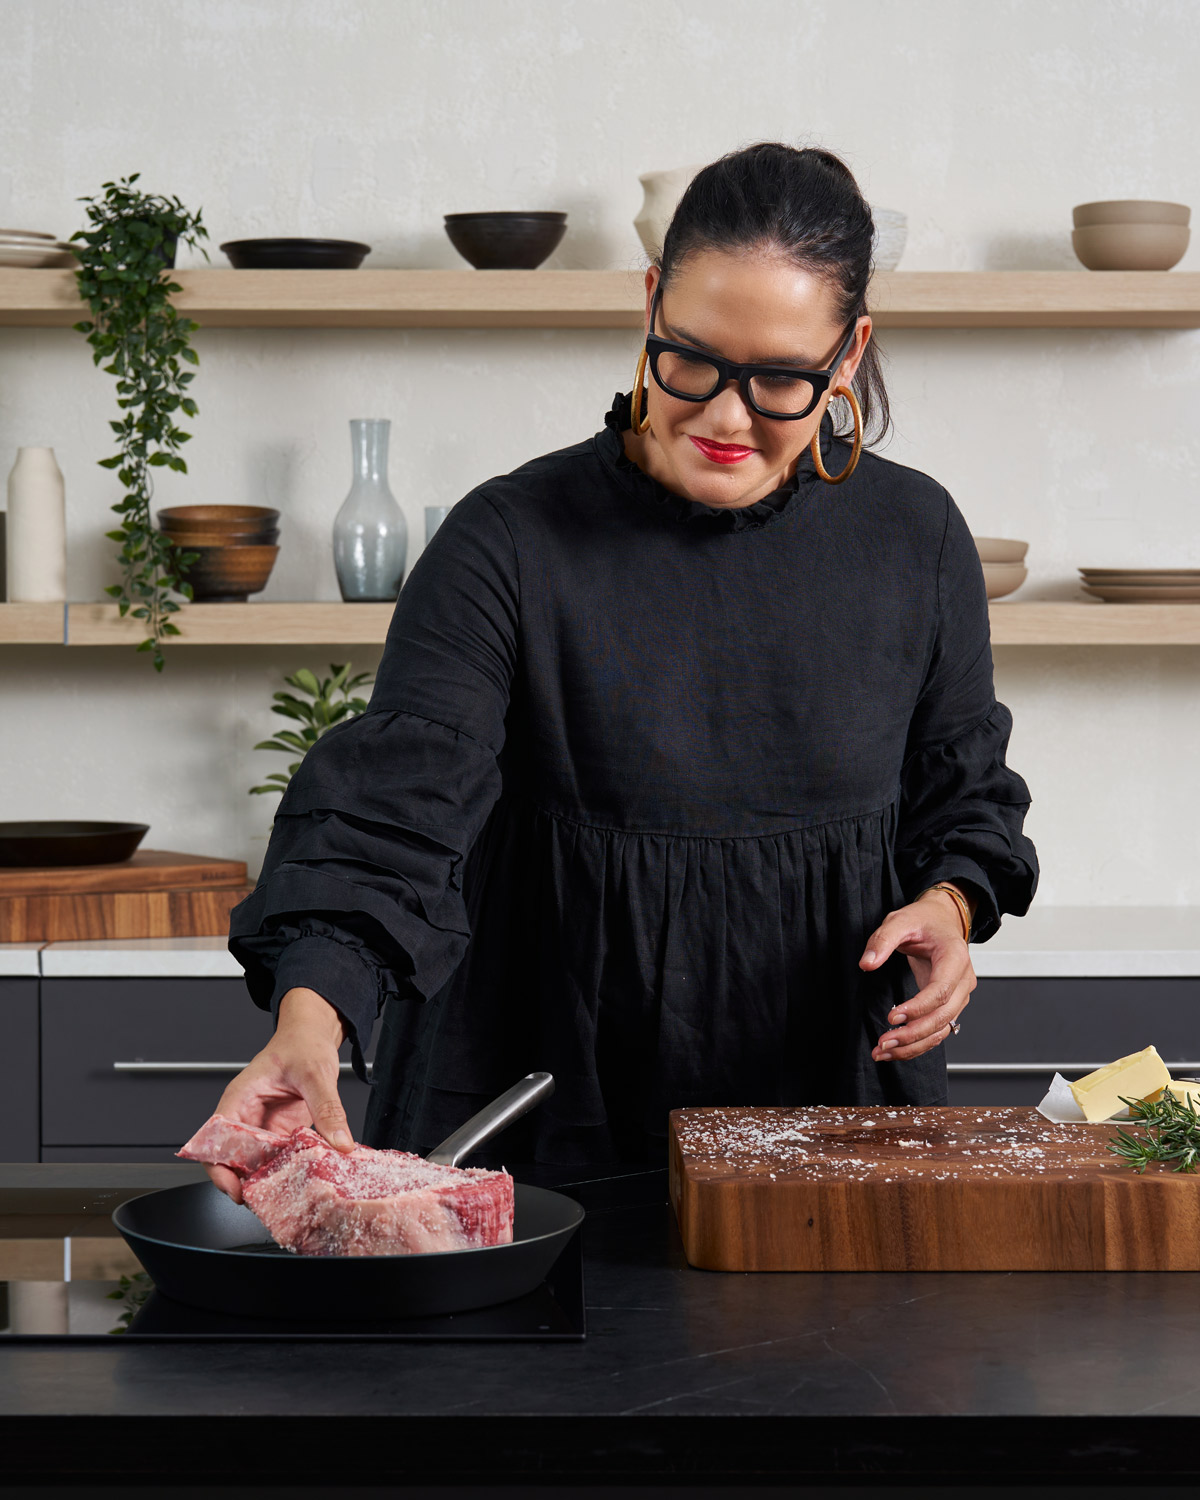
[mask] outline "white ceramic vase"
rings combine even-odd
[[[64,480],[51,447],[20,447],[7,481],[7,597],[10,602],[58,602],[66,599],[66,537]]]
[[[638,177],[644,191],[644,202],[638,215],[633,222],[648,256],[656,262],[661,253],[663,239],[679,200],[691,180],[701,168],[701,164],[643,174]]]

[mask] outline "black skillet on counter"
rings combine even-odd
[[[509,1244],[455,1251],[389,1256],[302,1256],[279,1248],[250,1208],[238,1205],[210,1183],[194,1183],[145,1194],[120,1205],[111,1218],[160,1292],[176,1301],[221,1313],[262,1318],[369,1320],[461,1312],[518,1298],[538,1287],[584,1219],[583,1207],[562,1193],[515,1184],[514,1240]],[[432,1152],[427,1159],[451,1166],[459,1162],[554,1091],[552,1075],[534,1072],[486,1107]]]

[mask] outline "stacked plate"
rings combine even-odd
[[[77,266],[77,259],[73,248],[68,242],[58,241],[52,233],[9,229],[0,229],[0,266],[33,268]]]
[[[1200,602],[1200,568],[1175,568],[1158,569],[1079,568],[1085,593],[1108,602]]]

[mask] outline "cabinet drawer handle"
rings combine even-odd
[[[1047,1072],[1072,1073],[1087,1073],[1108,1065],[1103,1063],[1079,1062],[1056,1062],[1048,1061],[1035,1063],[1013,1062],[981,1063],[947,1063],[947,1072],[965,1074],[1031,1074]],[[1164,1060],[1168,1069],[1200,1069],[1200,1062]]]
[[[183,1061],[114,1061],[112,1067],[114,1072],[147,1075],[176,1074],[233,1074],[239,1072],[247,1066],[247,1062]],[[345,1075],[352,1072],[351,1062],[341,1061],[338,1070]],[[373,1063],[367,1062],[365,1066],[369,1075],[372,1071]]]

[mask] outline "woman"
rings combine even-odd
[[[568,1164],[658,1158],[670,1107],[711,1103],[945,1103],[943,1050],[975,985],[966,938],[987,940],[1005,912],[1025,913],[1037,884],[1036,852],[1021,830],[1030,792],[1004,761],[1012,717],[994,696],[986,596],[978,554],[957,505],[933,478],[859,449],[860,417],[886,429],[887,409],[865,300],[872,247],[872,216],[847,168],[832,154],[761,142],[711,163],[689,185],[646,281],[646,337],[632,393],[618,393],[597,435],[482,483],[455,506],[400,592],[368,711],[328,732],[308,753],[284,794],[257,889],[233,911],[229,938],[255,1001],[278,1015],[274,1039],[227,1088],[219,1107],[252,1123],[288,1127],[313,1120],[335,1146],[352,1145],[336,1093],[338,1044],[349,1035],[356,1064],[382,1011],[366,1142],[425,1151],[523,1073],[546,1068],[557,1077],[555,1097],[498,1142],[494,1156]],[[836,435],[828,403],[841,394],[853,410],[855,440]]]

